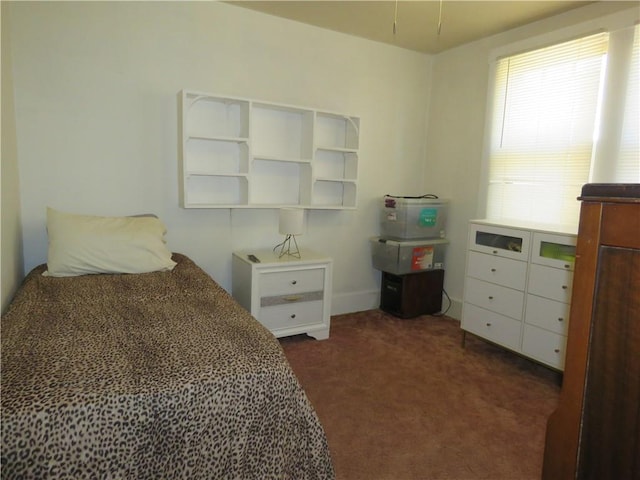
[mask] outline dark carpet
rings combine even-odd
[[[326,432],[338,480],[365,479],[369,480],[456,479],[526,480],[540,479],[547,417],[556,407],[562,375],[468,334],[465,349],[461,344],[462,333],[458,321],[447,317],[422,316],[414,319],[400,319],[376,310],[332,317],[330,339],[319,342],[304,335],[280,339],[284,351],[314,406]]]

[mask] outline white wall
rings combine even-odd
[[[368,238],[378,233],[378,207],[383,193],[414,195],[431,192],[450,199],[445,287],[455,304],[449,314],[459,318],[462,294],[468,221],[482,213],[478,208],[479,179],[481,174],[489,53],[496,48],[593,19],[636,4],[620,2],[601,2],[454,49],[432,57],[222,4],[210,2],[117,2],[37,3],[10,3],[10,34],[20,174],[25,270],[46,261],[45,206],[76,212],[109,215],[155,212],[167,223],[170,249],[188,254],[228,290],[231,284],[230,256],[233,249],[270,247],[279,241],[276,210],[185,210],[178,208],[176,93],[184,88],[343,112],[361,116],[359,207],[356,211],[310,211],[302,245],[324,251],[335,258],[334,313],[376,307],[380,273],[372,269]],[[5,271],[5,245],[3,237],[3,276]],[[5,176],[5,156],[3,151],[3,183]]]
[[[307,233],[299,239],[302,246],[323,250],[334,258],[334,313],[377,307],[380,273],[372,269],[368,238],[378,233],[378,210],[384,193],[423,194],[426,120],[432,57],[215,2],[18,2],[11,4],[11,38],[24,244],[25,270],[46,261],[45,206],[77,213],[115,215],[154,212],[167,224],[169,248],[189,255],[228,290],[231,285],[231,253],[234,249],[270,247],[281,240],[277,231],[277,210],[185,210],[178,207],[177,150],[177,94],[182,88],[349,113],[361,117],[359,188],[359,208],[355,211],[309,211]]]
[[[599,24],[605,16],[624,9],[623,13],[612,15],[616,18],[627,18],[629,25],[638,20],[638,5],[631,2],[598,2],[543,21],[537,22],[474,42],[442,53],[434,57],[426,152],[425,189],[452,199],[448,222],[447,235],[450,241],[447,251],[445,270],[445,289],[454,301],[450,314],[460,319],[465,268],[468,221],[482,216],[484,208],[479,199],[483,162],[483,145],[489,69],[489,55],[495,49],[513,45],[539,35],[550,35],[549,43],[575,37],[596,31],[604,25]],[[559,35],[552,33],[560,31]]]
[[[19,180],[13,95],[13,88],[10,45],[10,39],[8,33],[9,15],[5,2],[1,4],[2,27],[2,81],[2,94],[1,171],[1,300],[1,310],[3,314],[23,277],[22,243],[20,217],[20,199],[18,187]]]

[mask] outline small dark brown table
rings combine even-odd
[[[402,275],[398,275],[382,271],[380,309],[395,316],[403,318],[410,318],[422,315],[440,312],[442,308],[442,302],[444,273],[444,269],[438,269]]]

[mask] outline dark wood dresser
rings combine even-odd
[[[578,479],[605,479],[640,480],[640,184],[588,184],[582,188],[580,218],[563,384],[557,408],[548,419],[543,470],[543,480]]]

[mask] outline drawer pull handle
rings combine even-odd
[[[568,269],[572,266],[569,264],[565,264],[564,267]]]
[[[561,317],[559,317],[558,320],[559,322],[563,322],[565,320]]]
[[[491,268],[490,271],[492,272],[496,272],[496,269],[495,268]]]
[[[492,296],[488,296],[489,301],[490,300],[493,300],[495,298]]]
[[[556,353],[559,353],[561,351],[558,349],[554,349],[555,354]]]
[[[292,314],[290,317],[290,318],[295,319],[296,318],[296,314]]]
[[[487,322],[486,325],[488,327],[490,327],[492,324],[489,322]]]
[[[494,254],[498,254],[498,251],[497,250],[493,250],[492,254],[493,253]]]
[[[298,283],[296,282],[298,281],[295,280],[291,281],[291,283],[292,285],[296,285]]]
[[[568,286],[564,285],[562,287],[563,291],[564,290],[568,289]]]
[[[288,302],[294,302],[299,300],[303,297],[299,295],[293,295],[291,296],[282,297],[284,298],[282,299]]]

